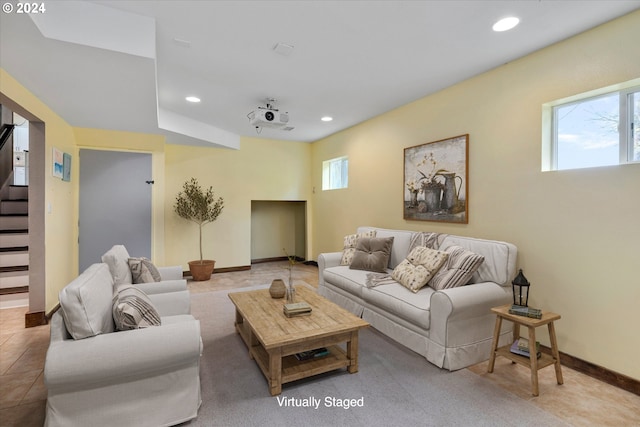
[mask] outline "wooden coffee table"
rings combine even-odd
[[[277,395],[282,392],[282,384],[345,367],[349,373],[356,373],[358,369],[358,329],[368,326],[368,323],[324,298],[305,286],[296,286],[296,302],[305,301],[313,308],[310,315],[287,318],[283,312],[284,299],[271,299],[268,289],[243,292],[228,293],[236,308],[235,328],[248,347],[250,357],[255,360],[268,381],[270,394]],[[299,361],[294,354],[322,347],[328,348],[330,354],[318,358]],[[346,350],[340,345],[346,343]]]

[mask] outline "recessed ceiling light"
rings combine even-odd
[[[200,98],[193,96],[187,96],[185,99],[189,102],[195,103],[199,103],[201,101]]]
[[[321,121],[328,122],[332,121],[333,119],[333,118],[329,116],[325,116],[321,118]]]
[[[519,21],[519,18],[515,17],[508,17],[501,19],[494,24],[492,28],[494,31],[499,32],[506,31],[511,29],[518,25]]]

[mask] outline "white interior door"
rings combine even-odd
[[[152,154],[81,149],[79,155],[80,178],[79,211],[79,267],[81,272],[92,264],[101,261],[101,256],[115,244],[121,244],[125,246],[132,257],[143,257],[151,258],[152,204],[152,176]]]

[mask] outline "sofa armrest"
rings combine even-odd
[[[170,280],[176,280],[183,279],[183,270],[181,266],[164,266],[162,267],[157,267],[158,270],[163,281]]]
[[[63,391],[81,388],[91,388],[106,384],[115,384],[123,381],[152,376],[180,366],[186,366],[198,362],[201,352],[200,323],[194,318],[187,320],[154,327],[109,333],[79,340],[57,340],[52,342],[47,352],[44,373],[44,381],[49,390]]]
[[[319,254],[318,259],[319,285],[320,286],[324,286],[324,279],[323,275],[324,269],[332,267],[339,266],[342,258],[342,252],[334,252],[330,253],[323,253]]]
[[[491,308],[509,303],[511,299],[511,287],[502,287],[493,282],[484,282],[471,285],[436,291],[431,297],[431,309],[430,338],[444,347],[453,347],[481,341],[492,337],[495,321],[495,316],[490,310]]]
[[[172,280],[164,280],[159,282],[139,283],[134,285],[148,295],[161,293],[178,292],[187,290],[187,281],[184,279],[174,279]]]
[[[190,292],[186,290],[184,291],[152,294],[148,295],[149,298],[160,315],[161,316],[170,316],[186,314],[190,314]]]

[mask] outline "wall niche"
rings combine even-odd
[[[251,263],[287,259],[284,250],[290,255],[295,256],[299,259],[306,260],[306,201],[252,200],[251,205]]]

